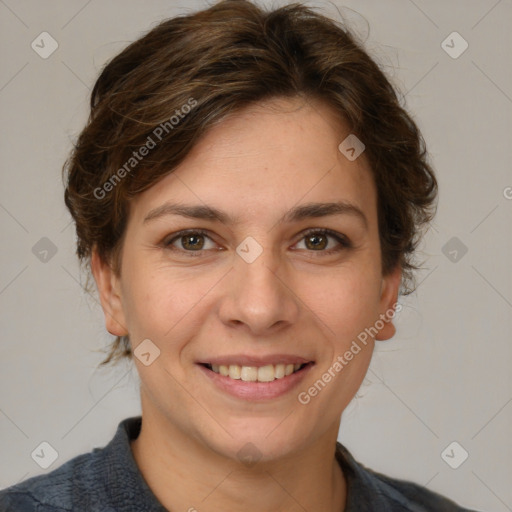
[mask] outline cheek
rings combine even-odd
[[[323,329],[329,340],[323,360],[315,377],[315,383],[319,379],[326,383],[325,389],[320,385],[322,397],[315,403],[319,414],[325,414],[326,404],[330,404],[328,413],[333,421],[353,398],[363,381],[372,357],[374,342],[365,330],[373,325],[378,316],[379,296],[379,281],[369,272],[364,276],[358,273],[349,274],[330,279],[329,288],[322,290],[317,288],[313,299],[316,303],[315,313],[322,319],[321,324],[328,326]],[[307,388],[314,393],[318,392],[314,382],[312,388]]]
[[[180,349],[180,340],[186,340],[192,331],[198,333],[201,324],[199,317],[204,306],[202,300],[207,292],[216,282],[211,276],[206,278],[200,279],[170,271],[167,267],[146,272],[140,269],[137,274],[133,273],[127,283],[124,294],[126,301],[125,306],[128,328],[133,340],[149,338],[157,344],[162,351],[171,349],[175,351]]]
[[[380,281],[370,268],[365,272],[357,272],[347,269],[342,271],[334,272],[324,278],[306,281],[303,285],[304,295],[309,298],[304,302],[320,318],[331,338],[335,336],[335,343],[340,350],[348,343],[355,339],[359,333],[374,322],[378,318]]]

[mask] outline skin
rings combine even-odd
[[[137,464],[156,497],[168,510],[226,510],[265,511],[343,510],[346,502],[346,481],[333,455],[342,413],[359,388],[368,369],[374,346],[373,338],[306,406],[298,402],[297,393],[308,390],[365,329],[371,326],[396,304],[401,275],[400,268],[383,277],[378,230],[376,189],[364,153],[352,163],[337,148],[350,132],[324,103],[295,99],[273,99],[236,113],[207,132],[179,168],[133,200],[122,248],[122,264],[119,276],[93,251],[92,268],[110,334],[129,335],[134,350],[143,339],[150,339],[160,350],[160,356],[147,367],[134,357],[141,381],[142,431],[131,447]],[[228,395],[214,386],[195,363],[230,354],[295,354],[316,362],[296,389],[271,400],[252,402]],[[350,202],[364,213],[367,225],[356,215],[342,214],[279,224],[278,220],[292,207],[312,202],[342,201]],[[169,215],[143,223],[146,214],[166,202],[214,206],[239,220],[234,224]],[[330,236],[320,236],[320,249],[309,243],[303,231],[310,228],[328,228],[346,236],[353,244],[348,249]],[[180,238],[165,246],[180,229],[207,229],[209,235],[198,239],[204,250],[200,256]],[[248,264],[235,250],[250,235],[264,250],[254,262]],[[257,448],[262,458],[250,468],[236,454],[249,441]],[[389,319],[374,339],[385,340],[394,336],[395,328]]]

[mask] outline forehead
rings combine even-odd
[[[354,161],[350,161],[339,151],[338,146],[350,133],[348,127],[324,103],[293,99],[275,99],[248,108],[225,119],[210,129],[194,147],[181,164],[169,175],[135,198],[133,212],[136,221],[143,222],[149,212],[167,202],[214,206],[217,210],[222,210],[239,223],[250,222],[254,215],[270,222],[282,217],[292,207],[302,203],[346,201],[360,208],[370,220],[376,216],[376,191],[364,153]]]

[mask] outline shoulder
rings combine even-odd
[[[45,512],[53,511],[57,512],[73,510],[73,497],[77,490],[78,481],[81,487],[84,482],[94,486],[96,477],[94,468],[99,449],[96,449],[89,453],[77,456],[56,469],[47,474],[33,477],[0,491],[0,511],[5,512],[27,512],[32,511]]]
[[[377,510],[381,512],[477,512],[460,506],[448,498],[427,489],[413,482],[393,478],[370,469],[355,460],[348,450],[341,444],[337,442],[336,457],[342,466],[347,482],[347,505],[346,512],[361,512]]]
[[[374,479],[376,486],[390,502],[395,506],[397,511],[432,512],[472,512],[468,509],[462,507],[448,498],[409,481],[395,479],[367,469]]]
[[[0,491],[0,512],[64,512],[80,510],[99,510],[106,512],[115,509],[106,505],[107,502],[123,499],[124,486],[127,482],[141,485],[129,445],[130,439],[139,433],[141,417],[124,419],[118,426],[116,434],[104,448],[95,448],[90,452],[76,456],[56,469],[46,474],[33,477]]]
[[[72,510],[73,482],[78,479],[92,477],[91,464],[94,457],[92,452],[74,458],[47,474],[36,476],[8,488],[0,492],[0,510],[5,511],[17,511],[22,512],[34,510],[42,511],[52,506],[54,510],[65,511]]]

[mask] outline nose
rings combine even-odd
[[[279,265],[271,250],[266,249],[254,262],[249,263],[237,255],[235,259],[232,271],[228,275],[229,283],[222,300],[219,312],[222,322],[230,328],[244,329],[253,336],[262,336],[272,334],[293,324],[297,321],[300,309],[300,301],[290,281],[290,271]]]

